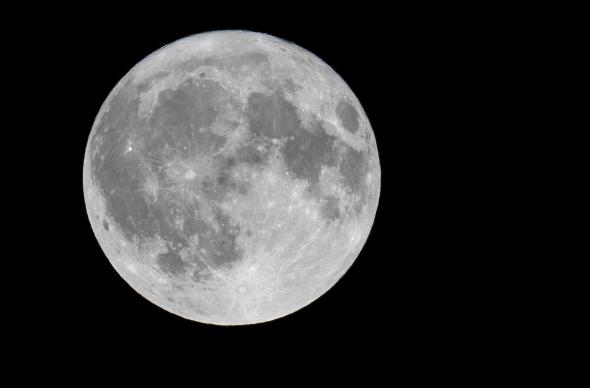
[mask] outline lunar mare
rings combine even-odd
[[[323,61],[299,46],[265,34],[242,31],[222,31],[193,35],[170,44],[143,59],[120,80],[102,105],[89,136],[83,168],[83,186],[88,215],[99,244],[116,270],[138,293],[165,310],[194,321],[222,325],[252,324],[280,318],[304,307],[330,289],[354,262],[368,237],[377,207],[380,188],[380,168],[375,138],[369,122],[357,98],[343,80]]]

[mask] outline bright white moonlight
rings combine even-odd
[[[190,36],[166,46],[145,58],[126,74],[108,96],[96,118],[87,144],[83,174],[85,201],[91,225],[103,251],[120,275],[141,295],[167,311],[192,320],[221,325],[252,324],[276,319],[303,308],[331,288],[353,263],[369,235],[379,199],[380,169],[374,134],[361,105],[346,83],[324,62],[301,47],[265,34],[242,31],[221,31]]]

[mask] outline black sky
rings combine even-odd
[[[490,124],[477,101],[477,88],[486,87],[490,81],[477,70],[488,59],[478,48],[489,43],[489,36],[476,26],[485,18],[476,12],[469,21],[455,16],[455,10],[425,7],[417,9],[357,7],[345,10],[328,6],[275,3],[272,8],[227,12],[211,11],[196,5],[192,7],[165,7],[135,12],[118,8],[95,9],[91,7],[39,9],[12,30],[28,44],[19,44],[9,65],[26,71],[32,92],[18,98],[39,108],[26,117],[42,135],[32,138],[37,149],[35,193],[42,193],[42,210],[30,210],[46,231],[33,256],[36,284],[44,285],[33,293],[33,317],[25,321],[35,324],[37,343],[49,348],[63,346],[81,354],[96,347],[139,346],[149,341],[153,348],[186,354],[187,349],[224,349],[265,347],[298,348],[304,345],[314,349],[309,359],[320,360],[322,352],[341,352],[359,357],[355,349],[391,351],[401,347],[411,357],[434,344],[449,348],[450,336],[470,330],[482,320],[480,313],[469,314],[477,305],[469,289],[486,276],[470,261],[488,253],[487,245],[473,246],[480,237],[476,229],[478,211],[474,199],[482,189],[470,161],[483,149],[480,133],[473,135],[473,127],[485,132]],[[330,291],[309,306],[285,318],[259,325],[229,328],[194,323],[165,312],[134,292],[118,275],[102,253],[87,220],[82,193],[82,165],[86,143],[94,119],[109,92],[134,64],[164,45],[191,34],[222,29],[242,29],[267,33],[296,43],[322,58],[346,81],[360,101],[372,125],[377,140],[382,172],[380,201],[373,229],[363,250],[351,269]]]

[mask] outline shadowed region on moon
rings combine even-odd
[[[173,43],[140,62],[119,83],[106,100],[95,121],[87,147],[84,171],[84,189],[88,214],[97,239],[116,270],[139,293],[157,305],[180,316],[201,322],[229,325],[257,323],[282,317],[307,305],[328,290],[352,264],[369,234],[379,197],[380,171],[373,131],[353,93],[335,73],[312,54],[292,44],[267,35],[240,31],[226,31],[196,35]]]

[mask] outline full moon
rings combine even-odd
[[[243,31],[220,31],[194,35],[174,42],[147,56],[129,71],[112,90],[97,115],[87,143],[83,169],[83,187],[87,213],[96,238],[113,267],[134,290],[159,307],[189,320],[218,325],[246,325],[278,319],[305,307],[329,290],[352,265],[365,243],[373,223],[379,199],[381,171],[374,133],[359,100],[334,70],[315,55],[297,45],[265,34]]]

